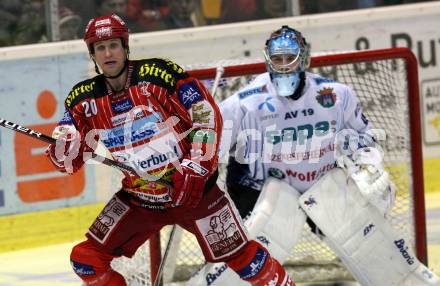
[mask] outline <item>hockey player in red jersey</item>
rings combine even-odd
[[[179,66],[172,61],[158,58],[139,60],[129,60],[129,39],[126,24],[116,15],[93,18],[88,24],[84,38],[99,75],[76,84],[65,100],[65,115],[53,132],[58,144],[48,146],[47,155],[59,171],[72,173],[80,169],[99,139],[116,160],[135,168],[137,175],[126,173],[122,183],[122,189],[113,196],[90,227],[86,235],[87,239],[74,247],[71,254],[71,263],[76,274],[88,285],[126,285],[124,277],[111,268],[110,263],[113,258],[123,256],[131,257],[139,246],[165,225],[178,224],[195,235],[208,261],[224,261],[243,279],[254,285],[295,285],[277,261],[259,243],[249,240],[234,206],[216,184],[217,174],[217,154],[222,126],[222,120],[218,108],[210,95],[198,80],[190,76]],[[169,182],[165,184],[156,177]]]

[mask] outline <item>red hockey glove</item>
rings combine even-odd
[[[78,132],[73,125],[59,125],[53,130],[52,137],[56,140],[56,144],[50,144],[46,150],[46,154],[57,169],[62,172],[75,173],[82,165],[82,161],[77,159],[77,158],[83,148],[82,148],[80,140],[80,136]]]
[[[174,204],[179,205],[194,207],[196,207],[200,201],[203,195],[205,184],[208,179],[208,170],[199,164],[191,160],[187,159],[183,159],[181,164],[182,170],[181,174],[178,169],[172,176],[174,187],[171,193],[171,197]]]

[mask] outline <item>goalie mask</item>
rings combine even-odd
[[[277,91],[277,94],[281,96],[290,96],[294,99],[298,99],[300,96],[301,90],[300,86],[304,84],[305,72],[309,65],[310,60],[309,47],[301,33],[287,26],[282,26],[282,28],[272,33],[270,37],[266,42],[266,46],[264,50],[264,54],[267,68],[270,74],[273,83]]]

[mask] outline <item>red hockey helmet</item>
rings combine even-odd
[[[96,17],[90,20],[86,28],[85,32],[84,39],[90,52],[93,52],[93,43],[105,40],[118,38],[122,38],[123,43],[124,47],[128,48],[129,38],[129,34],[128,29],[124,21],[120,17],[115,14],[110,15],[112,16],[104,16]]]

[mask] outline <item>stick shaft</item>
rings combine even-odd
[[[161,281],[164,268],[173,240],[176,229],[176,225],[173,225],[172,229],[170,233],[168,242],[166,247],[165,252],[161,260],[158,271],[156,275],[156,280],[155,280],[153,285],[155,286],[159,286]]]
[[[56,139],[44,134],[26,127],[20,125],[10,121],[0,118],[0,126],[7,128],[11,130],[45,142],[49,144],[56,144]],[[132,175],[137,175],[136,171],[131,167],[116,161],[99,155],[93,152],[91,158],[101,163],[118,169],[121,171],[129,172]],[[146,180],[156,181],[169,187],[171,187],[170,183],[164,180],[151,175],[146,175]]]

